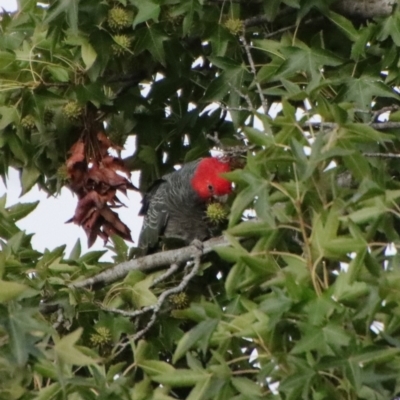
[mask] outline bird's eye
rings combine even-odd
[[[213,185],[209,184],[208,185],[208,189],[210,193],[213,193],[214,192],[214,188]]]

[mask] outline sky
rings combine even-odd
[[[0,0],[0,8],[4,8],[7,11],[13,11],[17,9],[17,0]]]

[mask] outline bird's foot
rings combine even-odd
[[[204,246],[203,242],[198,239],[194,239],[191,243],[192,246],[196,247],[197,250],[201,253],[203,253],[204,247]]]

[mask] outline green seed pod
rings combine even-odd
[[[187,294],[183,292],[180,293],[172,295],[169,297],[169,301],[175,310],[176,309],[182,309],[186,308],[189,304],[189,298]]]
[[[215,202],[214,203],[210,203],[207,207],[206,214],[209,220],[212,222],[217,224],[222,222],[227,219],[228,215],[228,213],[226,209],[221,203]]]
[[[74,121],[78,120],[82,113],[83,109],[83,107],[78,103],[73,101],[69,101],[63,108],[62,111],[65,116],[69,119],[73,121]]]
[[[112,46],[112,50],[113,52],[116,56],[120,56],[127,52],[131,44],[131,40],[128,36],[124,35],[114,35],[113,38],[115,42]]]
[[[241,20],[237,19],[228,19],[224,24],[224,25],[233,35],[240,34],[243,32],[244,28],[243,23]]]
[[[110,28],[115,31],[119,31],[130,26],[132,23],[133,17],[132,19],[132,14],[126,10],[120,7],[113,7],[113,8],[109,10],[107,20],[107,22]]]

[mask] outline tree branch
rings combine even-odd
[[[396,122],[389,121],[385,122],[377,122],[369,124],[367,125],[377,130],[396,129],[400,128],[400,122]],[[324,128],[334,129],[340,126],[340,125],[332,122],[316,122],[308,121],[303,125],[304,127],[311,126],[314,128],[319,128],[317,127]]]
[[[137,341],[153,326],[156,321],[157,316],[164,302],[169,296],[182,292],[193,278],[196,276],[199,270],[201,262],[201,258],[202,252],[197,249],[197,253],[194,257],[194,263],[189,273],[186,274],[180,283],[180,284],[165,291],[160,295],[157,302],[153,307],[153,313],[150,319],[144,328],[138,332],[133,336],[133,341]]]
[[[126,276],[130,271],[137,270],[148,273],[153,272],[171,265],[183,263],[188,261],[198,252],[198,248],[194,245],[190,245],[183,248],[158,253],[135,259],[121,263],[90,278],[75,282],[69,284],[69,288],[82,288],[98,284],[108,284],[116,281]],[[213,238],[203,243],[203,249],[202,254],[210,253],[214,248],[229,245],[228,241],[222,236],[221,237]]]

